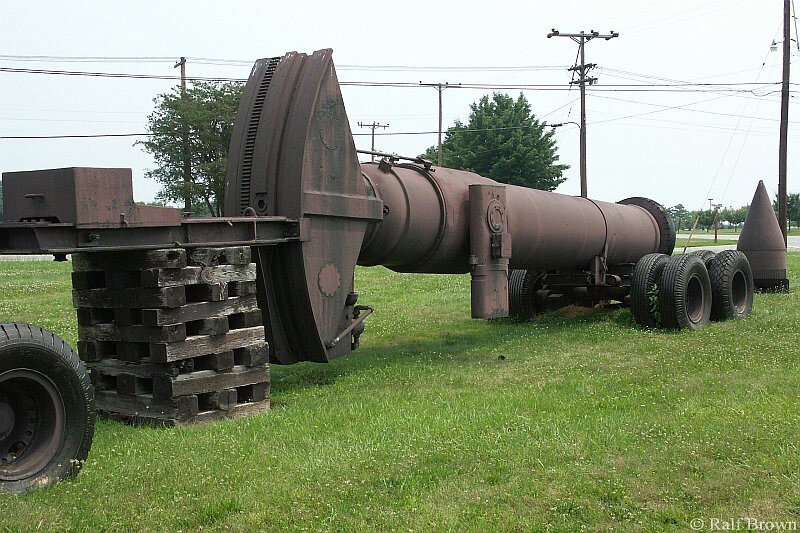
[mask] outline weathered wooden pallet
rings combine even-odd
[[[238,281],[254,281],[256,277],[255,263],[246,265],[223,265],[215,267],[190,266],[183,268],[163,268],[136,270],[112,271],[81,271],[72,273],[73,288],[81,290],[102,288],[113,289],[135,288],[139,287],[148,288],[231,282]]]
[[[256,267],[250,261],[250,247],[177,249],[106,253],[76,254],[73,258],[73,302],[77,308],[80,357],[85,361],[97,393],[97,409],[104,416],[136,424],[180,425],[259,412],[269,408],[269,382],[268,353],[261,313],[256,298]]]
[[[268,383],[259,386],[249,386],[250,390],[258,388],[252,396],[266,398],[260,401],[243,401],[235,403],[226,403],[225,399],[220,400],[218,397],[229,394],[222,391],[218,393],[210,393],[203,401],[202,408],[199,396],[186,396],[179,398],[170,406],[154,402],[151,395],[123,396],[108,392],[97,392],[96,397],[96,407],[99,414],[104,418],[116,420],[135,425],[168,426],[180,426],[251,415],[269,410],[270,406]],[[218,398],[215,404],[212,398],[215,394]],[[249,394],[245,391],[245,397]]]

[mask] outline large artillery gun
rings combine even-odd
[[[670,259],[676,234],[669,215],[653,200],[635,197],[612,203],[501,184],[468,171],[435,167],[425,160],[382,154],[378,163],[359,163],[330,50],[307,54],[294,53],[255,62],[238,111],[229,155],[224,218],[181,219],[176,209],[140,206],[133,202],[129,169],[66,169],[3,174],[5,223],[0,226],[0,253],[50,253],[58,259],[73,258],[73,299],[78,311],[80,360],[57,336],[28,324],[3,324],[0,339],[0,490],[19,492],[75,474],[86,457],[92,439],[94,402],[101,413],[128,421],[180,424],[250,413],[268,406],[267,357],[270,363],[325,362],[356,349],[372,307],[360,305],[353,279],[356,265],[382,265],[400,272],[471,274],[471,311],[473,318],[528,317],[543,310],[575,303],[590,306],[609,300],[631,305],[636,321],[646,326],[702,328],[712,315],[712,302],[729,296],[730,287],[713,287],[708,272],[715,260],[690,254]],[[726,277],[744,281],[744,301],[737,288],[732,305],[721,305],[718,317],[746,316],[752,304],[752,280],[745,260],[725,261]]]

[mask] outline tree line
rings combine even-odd
[[[696,210],[692,211],[686,210],[683,204],[678,204],[667,209],[673,218],[677,229],[687,231],[692,229],[697,221],[696,228],[705,231],[710,231],[714,226],[715,215],[714,210]],[[720,209],[718,216],[719,220],[719,227],[738,230],[743,225],[749,210],[749,204],[737,208],[731,206]],[[800,193],[787,194],[787,206],[788,228],[800,227]],[[777,217],[778,206],[776,197],[773,202],[773,208]]]

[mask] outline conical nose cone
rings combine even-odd
[[[763,181],[759,181],[740,235],[737,248],[741,251],[757,250],[762,251],[787,250],[778,221],[774,213],[773,207]]]
[[[737,249],[741,251],[747,256],[752,268],[754,283],[757,288],[768,290],[788,290],[788,280],[786,276],[786,246],[768,194],[763,181],[759,181],[737,244]]]

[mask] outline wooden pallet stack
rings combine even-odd
[[[134,424],[183,425],[259,412],[269,408],[269,383],[268,352],[261,315],[256,299],[256,267],[251,261],[249,246],[224,248],[170,249],[115,252],[94,252],[73,255],[73,303],[77,309],[79,329],[79,354],[89,370],[95,388],[97,410],[101,415]]]

